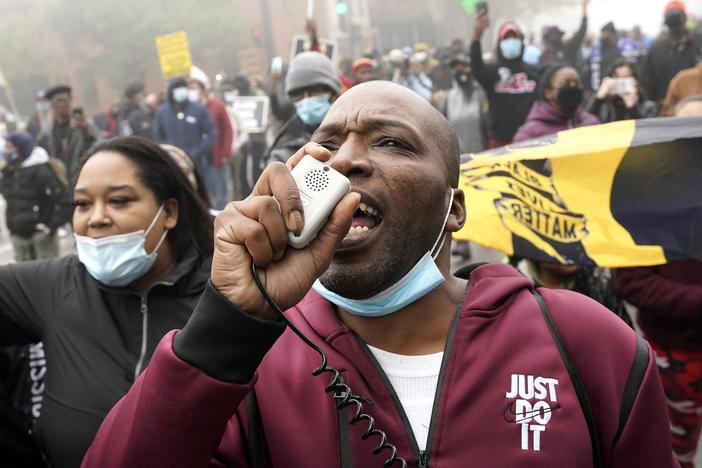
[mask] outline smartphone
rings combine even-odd
[[[627,77],[625,78],[616,78],[616,83],[612,94],[629,94],[635,90],[635,82],[633,77]]]
[[[278,56],[274,57],[271,62],[271,72],[278,72],[278,73],[282,72],[283,63],[282,61],[282,57]]]
[[[304,226],[301,232],[288,232],[288,243],[293,247],[299,249],[303,248],[311,242],[325,223],[336,204],[350,191],[350,181],[343,175],[336,171],[328,165],[316,159],[310,155],[305,155],[291,172],[299,191],[303,207]]]
[[[478,15],[482,16],[488,13],[488,6],[487,2],[481,1],[482,2],[477,2],[475,5],[475,11]]]
[[[83,115],[83,110],[81,107],[77,107],[72,110],[72,115],[76,116]]]

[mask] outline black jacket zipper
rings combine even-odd
[[[431,449],[433,442],[436,420],[438,416],[439,403],[452,345],[458,318],[464,302],[468,288],[466,287],[463,297],[460,301],[451,323],[442,360],[432,411],[428,435],[425,450],[419,450],[417,442],[407,416],[399,399],[387,376],[366,344],[357,335],[356,337],[364,351],[371,361],[374,367],[384,382],[401,417],[406,432],[409,437],[413,452],[419,468],[430,468]],[[403,456],[399,452],[398,455]]]

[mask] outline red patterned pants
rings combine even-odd
[[[653,349],[665,392],[670,420],[671,433],[674,453],[683,468],[693,468],[702,422],[702,351],[692,351],[676,349],[662,349],[654,343],[650,343]]]

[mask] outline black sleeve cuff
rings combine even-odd
[[[264,356],[285,329],[285,323],[257,319],[240,310],[217,291],[209,280],[205,289],[186,326],[174,336],[173,350],[178,357],[192,365],[201,369],[209,375],[223,381],[243,384],[250,381]]]

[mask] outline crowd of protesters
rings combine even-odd
[[[36,113],[24,120],[0,108],[0,191],[6,203],[5,217],[17,264],[0,267],[0,381],[1,445],[24,459],[18,466],[77,467],[108,412],[144,370],[164,333],[184,327],[206,285],[212,259],[213,217],[232,201],[244,201],[272,163],[285,163],[312,139],[335,102],[353,87],[370,81],[388,81],[407,89],[446,118],[457,138],[458,152],[465,155],[579,127],[621,120],[674,116],[702,115],[702,33],[691,21],[684,1],[670,1],[661,13],[664,28],[656,38],[644,36],[639,29],[618,30],[613,22],[602,25],[594,36],[588,21],[588,0],[582,0],[580,27],[569,36],[556,25],[544,25],[538,44],[513,20],[497,26],[494,52],[482,46],[491,21],[488,12],[476,13],[468,42],[459,38],[436,48],[422,42],[385,51],[369,50],[364,56],[344,59],[337,66],[320,49],[313,21],[306,24],[312,46],[263,78],[239,72],[214,83],[195,66],[189,75],[171,78],[161,91],[148,92],[143,82],[127,83],[120,96],[92,118],[74,103],[74,89],[62,83],[36,93]],[[691,259],[659,266],[612,270],[513,257],[507,260],[538,287],[575,290],[600,302],[650,341],[666,392],[674,456],[683,468],[693,468],[702,421],[702,325],[702,262]],[[264,97],[269,103],[266,128],[248,129],[231,103],[240,97]],[[72,231],[78,256],[59,257],[59,238]],[[470,260],[471,247],[455,241],[451,254]]]

